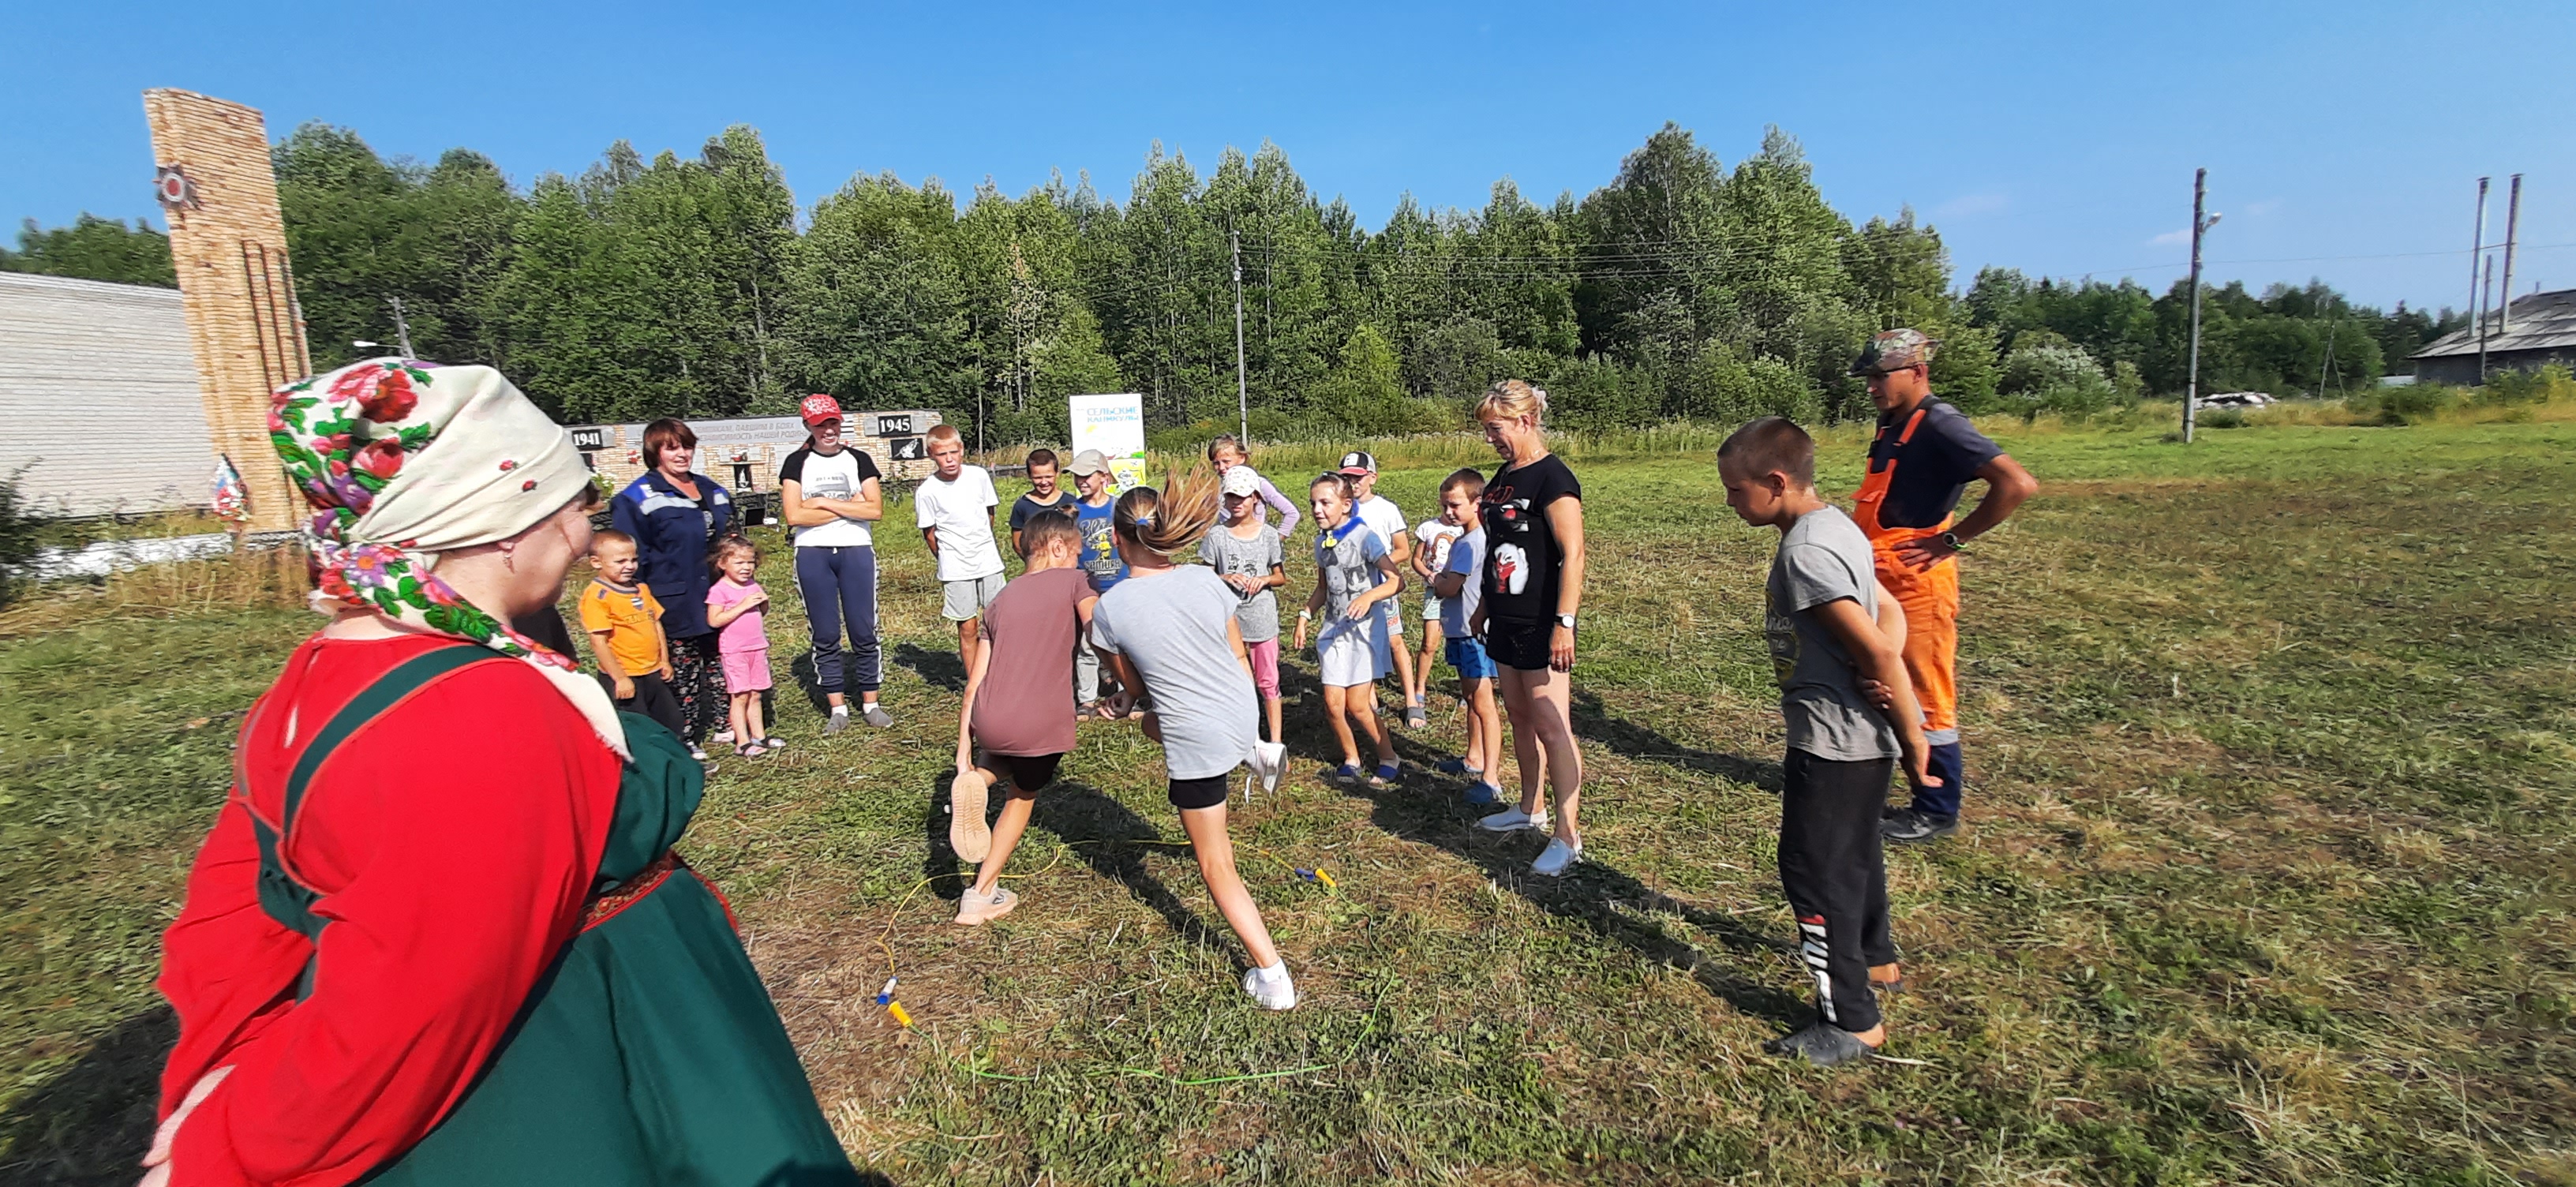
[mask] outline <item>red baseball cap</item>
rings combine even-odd
[[[808,396],[801,402],[800,415],[804,423],[811,427],[826,421],[843,420],[843,412],[836,399],[830,395],[817,393]]]

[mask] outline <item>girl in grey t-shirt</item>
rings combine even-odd
[[[1171,801],[1179,812],[1213,901],[1243,943],[1254,967],[1245,972],[1244,989],[1267,1009],[1292,1009],[1297,997],[1287,969],[1236,869],[1226,822],[1229,776],[1236,766],[1251,759],[1256,774],[1275,786],[1285,747],[1255,741],[1253,679],[1235,613],[1238,595],[1205,566],[1175,564],[1173,558],[1197,547],[1216,518],[1220,493],[1211,475],[1172,478],[1166,496],[1148,487],[1129,490],[1115,504],[1113,527],[1116,548],[1130,575],[1101,596],[1093,614],[1092,639],[1116,667],[1122,689],[1147,691],[1155,708],[1141,718],[1145,734],[1165,747]],[[1132,692],[1122,691],[1113,703],[1113,715],[1126,713]]]

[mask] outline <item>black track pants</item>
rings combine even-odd
[[[1779,870],[1786,896],[1796,915],[1803,961],[1815,980],[1822,1018],[1843,1030],[1862,1033],[1880,1024],[1880,1014],[1868,977],[1868,967],[1897,960],[1890,930],[1880,826],[1881,808],[1893,774],[1894,760],[1832,761],[1792,748],[1785,758],[1786,781],[1779,847]]]

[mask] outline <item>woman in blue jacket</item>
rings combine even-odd
[[[651,467],[612,500],[612,525],[635,538],[640,564],[638,577],[664,609],[662,624],[670,643],[674,690],[686,724],[690,751],[702,762],[708,757],[702,745],[710,731],[722,731],[728,710],[715,631],[708,622],[705,601],[714,577],[708,559],[711,542],[729,534],[733,520],[732,499],[724,487],[690,469],[698,439],[686,423],[676,418],[661,418],[645,427],[643,449]]]

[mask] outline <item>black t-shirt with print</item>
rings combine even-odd
[[[1506,466],[1496,472],[1486,486],[1480,507],[1487,544],[1482,580],[1483,605],[1490,620],[1525,624],[1549,621],[1557,612],[1563,554],[1546,509],[1560,498],[1581,498],[1580,482],[1560,458],[1550,454],[1524,466]]]

